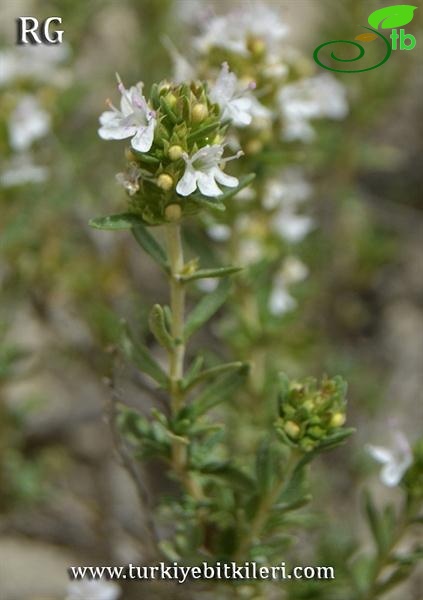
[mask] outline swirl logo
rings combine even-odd
[[[347,40],[333,40],[321,44],[314,49],[313,57],[316,63],[321,67],[327,70],[343,73],[360,73],[372,70],[381,66],[389,60],[393,50],[397,50],[399,38],[399,50],[410,50],[415,47],[416,41],[413,35],[405,33],[404,29],[400,29],[399,35],[396,28],[401,27],[411,22],[413,18],[414,11],[417,7],[409,5],[396,5],[376,10],[369,16],[368,21],[371,27],[363,26],[368,32],[360,34],[355,37],[355,41]],[[364,57],[366,50],[362,44],[371,42],[375,40],[382,40],[386,51],[383,58],[373,65],[365,68],[345,68],[347,64],[342,64],[337,67],[327,65],[322,62],[319,56],[323,48],[337,44],[342,44],[355,47],[358,51],[354,57],[350,58],[341,58],[336,54],[334,50],[330,53],[331,60],[341,63],[355,63]],[[392,29],[390,40],[377,30],[380,26],[383,29]]]

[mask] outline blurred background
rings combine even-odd
[[[242,3],[165,0],[18,1],[2,0],[0,16],[0,599],[5,600],[64,599],[69,565],[108,564],[142,561],[142,520],[131,481],[117,463],[104,412],[108,391],[103,379],[117,368],[114,350],[121,317],[143,330],[151,302],[166,295],[165,283],[152,263],[140,254],[128,233],[111,234],[91,230],[86,223],[92,217],[124,210],[126,196],[113,177],[124,166],[123,145],[105,143],[97,136],[98,116],[104,109],[106,97],[115,97],[115,71],[128,83],[142,80],[147,84],[171,77],[173,66],[164,38],[172,40],[181,52],[208,11],[223,13]],[[295,374],[341,373],[349,383],[349,424],[358,429],[349,445],[321,463],[313,475],[317,510],[323,506],[339,538],[348,541],[345,517],[356,532],[361,530],[360,491],[364,476],[371,473],[374,492],[382,499],[388,493],[378,482],[362,448],[366,442],[383,443],[393,423],[413,441],[421,431],[423,375],[423,172],[420,166],[423,135],[421,16],[417,11],[412,30],[418,42],[413,52],[397,52],[383,68],[359,75],[337,75],[347,91],[350,114],[342,121],[320,125],[314,150],[308,159],[314,187],[311,209],[317,227],[303,243],[301,254],[311,273],[300,291],[296,313],[287,320],[284,352]],[[287,40],[309,57],[317,44],[353,32],[381,2],[282,0],[269,3],[292,28]],[[30,58],[15,43],[15,17],[25,15],[63,17],[64,45],[36,48]],[[423,578],[420,572],[407,587],[409,599],[420,600]],[[123,598],[140,598],[138,591],[128,586]],[[164,597],[159,590],[144,597]]]

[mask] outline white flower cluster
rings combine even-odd
[[[9,143],[12,155],[4,164],[0,174],[0,187],[11,187],[31,183],[42,183],[47,178],[48,172],[45,167],[35,165],[30,151],[33,143],[44,137],[49,133],[51,125],[51,119],[50,115],[41,104],[36,92],[31,93],[18,91],[11,96],[15,99],[14,106],[7,118],[7,128]],[[61,87],[68,84],[69,76],[65,71],[58,68],[59,63],[67,57],[68,49],[64,44],[60,46],[20,46],[15,49],[0,51],[0,88],[7,86],[10,94],[10,88],[21,81],[28,82],[35,88],[45,84]]]
[[[119,110],[109,102],[109,110],[102,113],[99,119],[101,125],[98,131],[101,138],[107,140],[119,140],[131,138],[131,147],[139,153],[148,153],[152,148],[157,120],[155,112],[149,105],[142,92],[144,86],[141,82],[136,85],[126,89],[118,76],[118,87],[121,97]],[[204,196],[217,197],[223,194],[217,183],[232,188],[238,186],[238,179],[225,173],[222,168],[226,162],[242,155],[241,151],[237,152],[234,156],[223,158],[224,144],[207,144],[195,152],[190,156],[184,151],[181,156],[185,163],[185,172],[176,185],[176,192],[180,195],[185,197],[191,195],[198,189]],[[243,120],[248,122],[248,111],[252,103],[248,98],[234,97],[236,84],[236,78],[228,70],[227,65],[223,65],[221,78],[212,91],[214,101],[220,105],[224,116],[230,113]],[[130,176],[121,173],[117,175],[118,182],[124,186],[132,196],[139,188],[139,182],[142,172],[134,166]],[[224,83],[229,78],[232,87],[227,91]]]

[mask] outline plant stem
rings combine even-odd
[[[401,541],[407,529],[409,523],[407,514],[404,514],[397,526],[396,532],[392,539],[390,544],[383,554],[379,556],[373,573],[372,579],[367,590],[361,600],[375,600],[380,597],[379,584],[380,577],[386,567],[392,563],[392,555],[397,546]]]
[[[170,286],[170,305],[172,317],[171,333],[175,343],[169,357],[169,370],[171,409],[172,416],[175,417],[184,405],[184,395],[180,385],[184,372],[185,345],[184,340],[185,300],[185,289],[180,277],[184,264],[183,249],[181,239],[180,225],[176,221],[166,225],[165,229],[170,270],[169,280]],[[177,475],[184,484],[192,496],[198,499],[202,498],[202,491],[199,485],[192,477],[187,469],[188,457],[188,445],[179,439],[172,439],[172,465]]]
[[[298,454],[293,452],[288,461],[285,475],[280,482],[279,482],[262,497],[255,514],[246,534],[241,540],[235,556],[236,561],[242,561],[248,551],[249,547],[256,537],[260,536],[268,516],[269,512],[291,479],[291,477],[298,463]]]

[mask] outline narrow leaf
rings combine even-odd
[[[174,341],[172,337],[169,333],[166,326],[165,317],[163,309],[159,304],[155,304],[152,309],[149,316],[149,323],[150,329],[158,342],[163,346],[166,350],[171,351],[174,346]]]
[[[184,333],[186,340],[209,319],[212,317],[223,304],[227,298],[230,288],[230,280],[223,280],[217,288],[212,292],[204,296],[192,311],[187,320]]]
[[[193,377],[192,376],[187,384],[185,379],[185,384],[182,389],[187,390],[193,387],[199,383],[208,380],[212,380],[228,372],[239,370],[242,366],[244,364],[238,361],[234,362],[223,364],[207,369]]]
[[[183,282],[188,282],[194,280],[206,278],[218,278],[227,276],[238,272],[242,270],[242,267],[231,266],[226,267],[222,267],[206,269],[201,269],[189,275],[184,276],[180,277]]]
[[[229,373],[224,377],[209,386],[201,393],[187,410],[187,414],[192,418],[197,418],[224,401],[242,384],[249,370],[248,365],[242,364],[237,370]]]
[[[166,253],[162,247],[142,223],[138,223],[132,227],[132,232],[137,242],[161,267],[168,271],[168,266]]]
[[[151,355],[151,351],[143,344],[134,340],[125,326],[121,340],[121,347],[126,357],[132,362],[142,371],[154,379],[157,383],[163,387],[167,387],[168,383],[168,379],[167,376],[160,366]]]
[[[94,218],[89,221],[89,224],[92,228],[104,230],[121,230],[130,229],[136,226],[142,226],[142,219],[138,215],[131,213],[122,213],[120,214],[110,215],[103,217]]]
[[[186,373],[182,381],[182,389],[187,389],[191,386],[192,382],[199,374],[204,363],[204,359],[203,356],[197,356],[193,361]]]

